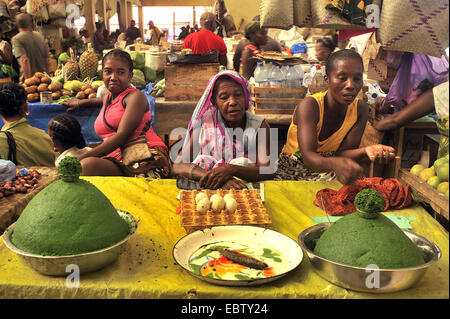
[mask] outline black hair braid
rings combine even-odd
[[[111,58],[116,58],[121,59],[128,64],[129,70],[132,74],[134,67],[133,61],[131,58],[130,54],[127,52],[123,50],[119,49],[114,49],[110,51],[103,57],[102,62],[102,69],[104,66],[104,62],[105,64],[106,59]]]
[[[352,49],[343,49],[345,50],[341,50],[331,53],[327,60],[326,65],[326,74],[328,78],[335,66],[335,61],[345,59],[355,59],[360,61],[362,68],[362,70],[364,70],[364,66],[362,58],[360,54],[354,50]]]
[[[22,85],[12,82],[7,82],[5,83],[0,83],[0,113],[4,118],[8,118],[19,115],[21,114],[22,106],[26,101],[26,94],[25,90]]]
[[[67,114],[61,114],[54,117],[50,120],[50,124],[48,129],[52,139],[59,141],[65,149],[75,146],[82,150],[86,145],[84,138],[81,131],[81,127],[77,119]]]

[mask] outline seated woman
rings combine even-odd
[[[55,155],[52,141],[45,131],[39,129],[29,125],[25,117],[28,113],[28,105],[24,88],[20,85],[12,82],[0,83],[0,116],[5,123],[0,132],[0,159],[5,159],[10,160],[17,165],[26,166],[41,166],[54,167]]]
[[[399,111],[391,115],[387,116],[381,120],[374,123],[373,127],[380,131],[387,131],[396,129],[435,111],[438,116],[436,123],[441,136],[438,152],[438,158],[446,156],[449,152],[449,82],[448,80],[426,91],[411,103]]]
[[[363,175],[363,170],[357,162],[367,159],[381,163],[387,163],[395,157],[394,151],[392,147],[379,144],[361,148],[359,146],[366,124],[369,110],[368,105],[356,97],[363,85],[363,64],[361,56],[355,50],[341,50],[330,55],[326,67],[326,82],[329,90],[305,98],[296,108],[288,132],[287,141],[279,160],[275,179],[280,180],[286,179],[295,180],[330,180],[337,178],[342,184],[349,184]]]
[[[172,174],[184,176],[199,182],[201,188],[215,189],[220,188],[242,188],[246,186],[233,177],[248,181],[258,181],[272,178],[269,165],[270,135],[270,127],[263,117],[249,113],[251,91],[249,83],[235,71],[223,71],[211,78],[207,88],[194,111],[189,124],[187,136],[184,141],[183,148],[172,167]]]
[[[245,29],[245,36],[250,42],[242,49],[241,62],[240,72],[245,79],[249,80],[253,75],[254,71],[256,67],[256,60],[251,58],[262,52],[261,51],[260,47],[266,44],[268,40],[267,29],[261,28],[259,22],[254,21],[248,24]]]
[[[48,124],[48,135],[52,138],[55,152],[60,154],[55,161],[55,166],[57,166],[62,159],[67,156],[74,156],[76,157],[85,153],[93,148],[87,147],[81,131],[81,126],[77,119],[67,114],[60,114],[51,119]]]
[[[170,161],[168,151],[166,146],[153,130],[151,126],[151,114],[147,99],[143,93],[129,84],[133,74],[133,62],[127,52],[119,49],[115,49],[104,55],[102,63],[102,72],[107,94],[102,95],[103,105],[95,122],[94,127],[97,134],[103,138],[104,142],[78,157],[81,162],[83,170],[81,175],[110,176],[141,176],[159,178],[167,177],[170,171]],[[131,139],[143,135],[147,141],[148,150],[151,156],[137,163],[126,165],[122,159],[121,148]]]

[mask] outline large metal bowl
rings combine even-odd
[[[315,240],[319,238],[325,230],[332,225],[329,223],[320,223],[304,230],[298,237],[298,242],[307,255],[315,271],[322,277],[332,283],[345,288],[356,291],[376,293],[384,293],[400,291],[411,287],[417,283],[423,276],[428,268],[439,260],[441,256],[441,251],[434,243],[423,237],[412,232],[403,230],[406,235],[413,241],[420,250],[425,260],[425,264],[418,266],[405,268],[391,269],[362,268],[331,261],[317,255],[313,252],[315,245]]]
[[[79,267],[79,274],[85,274],[99,270],[115,261],[125,249],[127,242],[137,229],[137,221],[132,215],[126,212],[118,211],[120,217],[124,219],[129,226],[130,230],[129,234],[119,242],[109,247],[91,252],[73,255],[63,256],[46,256],[29,253],[19,249],[10,240],[14,229],[15,223],[9,226],[5,231],[3,235],[3,239],[6,246],[11,250],[20,256],[25,263],[36,271],[44,275],[59,276],[67,276],[72,270],[66,266],[75,265]]]

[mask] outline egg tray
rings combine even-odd
[[[272,223],[269,215],[262,202],[260,195],[256,189],[232,190],[220,190],[195,190],[189,191],[183,190],[180,195],[181,207],[180,219],[181,225],[185,228],[188,233],[213,226],[226,225],[249,225],[265,227]],[[199,192],[205,192],[209,199],[212,195],[217,194],[223,197],[227,194],[232,194],[237,202],[237,208],[232,214],[224,210],[220,212],[215,212],[211,209],[203,213],[196,210],[196,204],[195,200],[196,196]]]

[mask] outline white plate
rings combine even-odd
[[[303,252],[299,245],[292,239],[278,232],[268,229],[254,226],[234,225],[228,226],[217,226],[196,231],[187,235],[179,240],[174,247],[173,252],[173,257],[178,264],[192,275],[198,278],[214,284],[229,286],[239,286],[260,285],[280,278],[299,266],[303,258]],[[263,246],[280,253],[283,257],[281,263],[284,263],[282,272],[274,276],[247,280],[236,279],[236,280],[221,279],[206,277],[196,273],[190,267],[189,262],[193,255],[202,246],[215,243],[219,244],[222,242],[233,242],[250,246],[254,245],[259,247]]]

